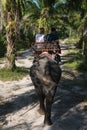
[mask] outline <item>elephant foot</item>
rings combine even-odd
[[[39,114],[44,115],[45,113],[45,111],[39,108],[38,110]]]
[[[49,125],[49,126],[53,124],[51,120],[45,120],[44,123],[45,125]]]

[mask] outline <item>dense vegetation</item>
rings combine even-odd
[[[43,26],[45,29],[45,33],[47,33],[50,31],[50,27],[56,27],[59,34],[60,39],[63,39],[68,38],[71,44],[74,41],[70,39],[74,39],[77,47],[82,51],[83,56],[86,61],[87,57],[87,0],[61,0],[0,0],[0,26],[0,57],[6,56],[7,61],[6,64],[8,65],[6,65],[8,69],[14,70],[16,69],[15,62],[15,55],[17,50],[28,48],[31,46],[32,41],[34,41],[34,37],[37,32],[38,32],[38,28]]]

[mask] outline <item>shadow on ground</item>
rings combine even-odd
[[[33,129],[36,130],[87,130],[87,102],[85,102],[85,101],[87,94],[87,92],[85,95],[84,93],[87,87],[85,86],[84,88],[84,76],[81,74],[78,75],[80,76],[76,76],[75,73],[74,73],[69,70],[63,70],[63,74],[58,88],[55,97],[54,102],[52,108],[52,117],[53,125],[47,129],[44,126],[44,129],[40,126],[37,127],[37,129]],[[5,117],[7,114],[15,112],[21,109],[26,106],[30,105],[32,106],[31,108],[32,110],[35,106],[38,100],[34,90],[31,90],[31,91],[20,95],[10,101],[5,103],[5,104],[0,105],[0,115],[2,118],[2,120],[5,120]],[[29,122],[29,123],[24,122],[23,124],[19,124],[13,127],[2,129],[2,130],[34,130],[32,129],[31,129],[32,127],[33,122]],[[66,49],[68,49],[68,47],[62,46]],[[86,82],[86,79],[85,80]]]
[[[17,112],[19,110],[25,108],[23,107],[28,107],[30,105],[31,106],[30,109],[27,110],[29,111],[35,107],[36,105],[37,107],[38,101],[37,103],[38,99],[38,98],[35,92],[35,90],[31,90],[31,91],[18,95],[13,98],[10,99],[12,100],[9,100],[1,104],[0,105],[0,122],[2,122],[4,126],[5,125],[9,122],[6,121],[6,115],[9,114]],[[32,85],[31,83],[29,86]]]

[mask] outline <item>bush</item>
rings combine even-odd
[[[30,30],[28,26],[25,30],[23,26],[20,30],[20,37],[17,43],[16,44],[16,50],[18,50],[29,49],[31,45],[32,42],[34,42],[35,38],[34,39],[33,33],[31,29]]]
[[[87,72],[87,61],[83,56],[81,53],[81,51],[79,51],[76,53],[74,52],[72,56],[72,60],[67,63],[65,63],[65,66],[68,67],[73,70],[76,70],[84,72],[84,71]]]
[[[77,44],[79,40],[78,38],[69,37],[66,42],[68,44]]]

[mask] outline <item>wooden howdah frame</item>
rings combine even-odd
[[[43,52],[54,53],[58,52],[56,53],[61,53],[61,49],[60,46],[58,42],[47,43],[43,42],[36,42],[32,43],[32,48],[34,48],[37,54],[41,54]]]

